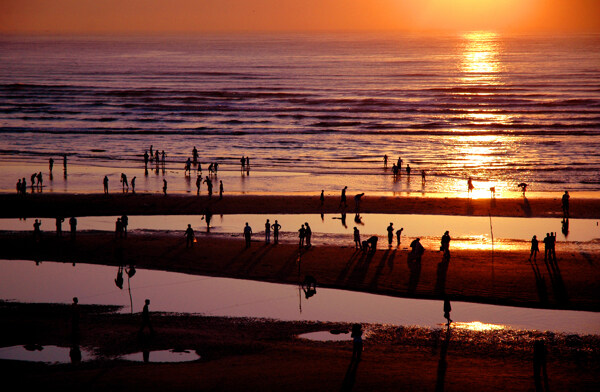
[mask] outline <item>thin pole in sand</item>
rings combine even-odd
[[[491,211],[488,211],[490,222],[491,239],[492,245],[492,294],[494,291],[494,242],[493,229],[492,222]]]

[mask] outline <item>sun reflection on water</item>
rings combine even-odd
[[[478,321],[471,322],[453,322],[452,325],[454,328],[467,330],[480,332],[489,331],[505,330],[506,326],[494,324],[489,324]]]

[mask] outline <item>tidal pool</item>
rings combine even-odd
[[[78,346],[68,347],[61,347],[53,345],[48,345],[44,346],[38,345],[15,345],[17,346],[3,347],[0,348],[0,359],[7,360],[25,361],[32,362],[41,362],[50,364],[69,363],[76,363],[84,361],[89,361],[95,359],[93,352],[87,349],[82,349]]]
[[[97,265],[42,262],[38,265],[31,261],[0,260],[0,299],[25,302],[71,303],[72,298],[78,296],[80,304],[121,305],[123,312],[141,312],[145,299],[151,299],[150,310],[154,311],[203,314],[213,316],[252,317],[295,321],[312,320],[320,321],[372,323],[430,327],[437,328],[445,322],[443,315],[443,301],[400,298],[357,292],[317,287],[317,294],[307,299],[299,286],[224,278],[209,277],[170,272],[139,269],[129,281],[126,274],[124,288],[120,290],[115,284],[118,267]],[[453,302],[451,318],[462,325],[492,325],[505,328],[585,334],[600,334],[600,313],[579,311],[535,309],[462,302]]]

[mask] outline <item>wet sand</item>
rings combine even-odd
[[[124,213],[131,215],[162,215],[201,214],[208,209],[212,214],[253,214],[268,213],[287,214],[310,213],[355,213],[353,195],[348,195],[348,206],[340,206],[340,196],[326,198],[325,203],[321,206],[318,195],[311,196],[255,195],[229,195],[220,200],[217,195],[210,199],[206,196],[142,194],[65,194],[37,193],[21,197],[15,194],[0,194],[0,217],[35,217],[120,215]],[[562,217],[561,198],[508,198],[488,199],[417,197],[392,197],[365,194],[360,206],[361,213],[425,214],[479,216],[532,217]],[[572,197],[570,204],[570,218],[579,218],[600,219],[600,199],[586,198],[577,199]]]
[[[58,240],[54,232],[46,232],[41,243],[34,243],[31,233],[0,233],[0,258],[47,261],[80,262],[114,265],[132,263],[141,268],[284,283],[298,284],[307,275],[315,276],[320,286],[414,298],[441,298],[446,295],[455,300],[507,305],[547,308],[600,311],[600,271],[598,267],[600,252],[570,250],[566,253],[557,248],[557,263],[544,262],[543,248],[535,263],[528,261],[529,251],[495,251],[493,255],[489,250],[466,249],[452,250],[450,262],[443,262],[441,253],[435,250],[426,251],[420,263],[409,261],[407,249],[390,248],[380,239],[379,248],[373,255],[356,250],[348,237],[348,246],[320,245],[299,251],[297,244],[285,243],[266,245],[257,235],[250,248],[246,249],[240,234],[230,238],[197,233],[198,242],[187,250],[182,231],[172,232],[130,233],[126,239],[116,239],[111,232],[88,232],[78,233],[76,242],[71,242],[67,235]]]
[[[156,331],[154,338],[147,334],[139,338],[140,315],[106,313],[110,308],[81,305],[80,310],[80,344],[82,348],[94,348],[100,359],[92,362],[51,366],[25,362],[1,361],[0,372],[8,385],[20,385],[24,390],[149,391],[241,391],[285,390],[290,391],[337,391],[440,390],[453,391],[476,390],[496,391],[515,390],[519,391],[534,390],[532,345],[535,339],[544,338],[548,348],[548,384],[551,390],[594,391],[597,387],[597,375],[600,370],[600,345],[596,336],[573,337],[557,334],[514,331],[481,332],[455,329],[398,328],[393,326],[364,325],[365,335],[364,351],[360,362],[351,364],[352,342],[318,342],[295,338],[298,334],[333,329],[348,330],[350,325],[337,323],[291,322],[151,313],[151,320]],[[0,324],[0,344],[7,346],[33,342],[44,345],[71,346],[69,329],[70,305],[14,304],[0,302],[0,313],[4,322]],[[129,362],[113,359],[118,355],[142,351],[166,350],[174,348],[197,350],[202,358],[195,362],[169,364]]]

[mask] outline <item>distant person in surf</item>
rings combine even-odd
[[[245,224],[245,226],[243,232],[245,240],[246,248],[249,248],[251,245],[251,240],[252,230],[247,221]]]
[[[212,198],[213,186],[212,181],[207,175],[204,181],[207,185],[207,187],[209,199]]]
[[[192,158],[194,163],[197,163],[198,157],[198,152],[195,146],[194,145],[192,152]]]
[[[108,194],[108,185],[109,181],[107,176],[105,176],[103,180],[104,194]]]
[[[305,222],[305,233],[306,243],[306,247],[309,248],[312,246],[311,240],[312,236],[312,230],[309,225],[308,222]]]
[[[348,187],[346,186],[342,189],[341,193],[341,197],[339,206],[341,206],[343,204],[345,208],[347,206],[346,197],[346,191]]]
[[[35,183],[37,178],[37,173],[33,173],[30,177],[31,185],[31,193],[35,193],[34,192]]]
[[[52,173],[54,163],[54,159],[52,158],[50,158],[49,161],[49,172]]]
[[[302,224],[300,229],[298,230],[299,234],[299,248],[305,247],[304,246],[304,245],[306,234],[306,230],[304,226],[304,224]]]
[[[397,243],[397,247],[399,247],[401,242],[401,236],[403,229],[404,228],[400,228],[400,229],[396,231]]]
[[[424,185],[426,181],[426,173],[424,169],[423,171],[422,169],[421,174],[422,185]]]
[[[562,204],[563,216],[564,218],[568,218],[569,216],[569,201],[570,197],[568,191],[565,191],[562,197]]]
[[[387,168],[388,158],[387,154],[386,156],[385,154],[383,159],[384,161],[384,168]]]
[[[278,224],[278,220],[275,220],[275,223],[272,225],[274,242],[276,244],[278,244],[279,238],[279,232],[281,228],[281,226],[282,225]]]
[[[136,176],[134,176],[131,181],[132,193],[133,194],[135,194],[135,186]]]
[[[162,189],[165,196],[167,195],[167,183],[166,179],[163,179],[163,187]]]
[[[121,172],[121,177],[120,182],[122,182],[122,192],[124,193],[128,192],[129,188],[129,186],[126,174],[122,173]]]
[[[19,178],[17,183],[16,186],[16,190],[18,195],[22,194],[22,186],[21,179]]]
[[[406,169],[407,175],[410,176],[411,172],[410,164],[407,164]]]
[[[202,178],[201,175],[197,175],[196,183],[197,191],[197,195],[199,195],[200,187],[202,182]]]
[[[123,216],[122,214],[121,220],[123,236],[126,238],[127,236],[128,220],[128,216],[124,214]]]
[[[185,166],[184,175],[188,175],[191,174],[191,162],[190,158],[188,158],[185,164]]]
[[[268,244],[270,243],[271,225],[269,219],[267,219],[265,225],[265,243]]]
[[[355,249],[362,249],[362,247],[360,239],[360,233],[357,227],[354,227],[353,230],[354,230],[353,235],[355,245]]]
[[[518,184],[518,187],[521,188],[523,196],[525,196],[526,191],[528,184],[527,184],[523,182]]]
[[[67,154],[63,154],[63,168],[66,173],[67,170]]]
[[[445,259],[449,259],[450,257],[449,245],[451,240],[451,238],[449,234],[449,231],[445,231],[445,232],[441,238],[441,244],[440,249],[443,253],[443,258]]]
[[[149,163],[149,157],[147,149],[144,153],[144,161],[145,167],[147,170],[148,161]]]
[[[219,198],[220,200],[224,197],[223,196],[224,189],[222,180],[220,180],[219,189]]]
[[[242,156],[241,160],[240,158],[241,167],[241,171],[244,172],[245,170],[246,164],[246,160],[244,156]]]
[[[324,190],[322,190],[320,196],[320,205],[323,206],[324,204],[325,198],[324,194]]]
[[[398,157],[397,164],[396,164],[399,171],[401,170],[403,159],[402,161],[401,157]]]
[[[472,183],[472,179],[470,176],[468,179],[468,194],[470,195],[472,192],[474,188],[473,181]]]
[[[37,186],[39,191],[41,192],[43,188],[43,179],[42,172],[39,172],[37,175]]]

